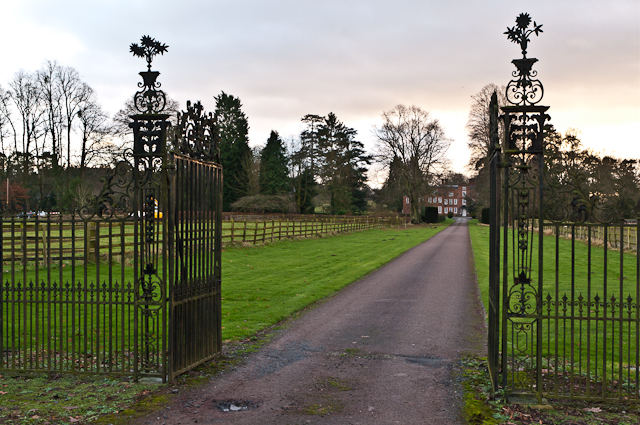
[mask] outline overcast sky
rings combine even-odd
[[[199,100],[212,112],[215,106],[214,96],[222,91],[240,97],[249,120],[251,145],[264,144],[272,128],[285,137],[297,135],[301,129],[300,119],[306,114],[325,115],[333,111],[342,122],[358,131],[358,138],[373,152],[372,126],[380,124],[380,114],[398,104],[417,105],[441,121],[448,136],[455,140],[448,152],[455,170],[463,171],[468,159],[465,125],[472,96],[488,83],[507,84],[514,68],[510,61],[520,56],[519,46],[509,42],[503,32],[515,24],[516,15],[526,11],[545,31],[530,42],[528,56],[540,59],[535,67],[546,91],[542,104],[550,105],[551,121],[561,133],[573,128],[580,130],[584,144],[598,152],[640,159],[640,0],[537,0],[528,2],[512,0],[317,1],[295,0],[174,1],[98,0],[2,0],[0,83],[4,88],[17,70],[36,71],[47,58],[77,69],[83,79],[95,89],[104,108],[113,115],[137,89],[138,72],[146,69],[144,60],[129,54],[129,45],[147,34],[168,45],[168,52],[154,60],[153,69],[161,72],[162,89],[181,103]]]

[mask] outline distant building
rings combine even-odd
[[[466,185],[450,185],[444,184],[434,190],[432,194],[426,197],[426,206],[433,206],[438,208],[438,214],[447,214],[451,211],[454,216],[466,217],[468,214],[468,199],[474,199],[472,182]]]

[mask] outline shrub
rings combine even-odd
[[[454,215],[452,211],[450,211],[447,213],[447,217],[449,218],[453,218]]]
[[[423,221],[427,223],[437,223],[438,221],[438,212],[437,207],[426,207],[424,208],[423,217]]]
[[[481,223],[486,224],[490,224],[490,208],[483,208],[481,212]]]
[[[438,216],[438,220],[436,221],[441,222],[445,221],[446,218],[444,214],[439,214]]]

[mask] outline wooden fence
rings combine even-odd
[[[624,249],[629,250],[637,251],[638,243],[638,223],[628,223],[620,225],[611,225],[605,226],[593,224],[583,225],[545,225],[544,230],[545,234],[549,234],[558,235],[563,238],[570,239],[574,236],[576,240],[587,241],[590,239],[592,243],[604,245],[604,240],[608,240],[608,246],[614,248],[619,248],[622,242]]]
[[[404,221],[399,217],[370,217],[366,216],[354,217],[313,217],[298,216],[297,218],[281,220],[261,220],[223,221],[223,243],[249,243],[254,244],[298,237],[304,238],[336,233],[342,233],[379,227],[401,225]]]
[[[110,257],[123,255],[133,250],[134,242],[134,223],[130,221],[99,222],[57,218],[39,221],[12,220],[3,222],[1,240],[3,261],[16,261],[20,262],[35,261],[45,264],[62,259],[71,260],[98,259],[100,254],[108,252]],[[405,223],[401,217],[393,217],[295,216],[284,219],[277,217],[265,220],[265,216],[252,216],[255,220],[248,219],[223,221],[223,243],[244,243],[255,244],[291,238],[303,238],[348,232],[378,227],[399,225]]]

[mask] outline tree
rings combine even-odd
[[[303,130],[300,137],[301,147],[301,152],[305,155],[308,166],[312,175],[317,175],[317,159],[319,155],[318,144],[319,146],[319,128],[324,121],[324,117],[313,114],[307,114],[300,120],[307,126],[305,130]]]
[[[11,110],[10,106],[11,100],[11,94],[5,90],[0,86],[0,153],[6,160],[7,154],[5,145],[5,141],[12,135],[16,146],[17,144],[17,133],[12,119],[11,118]]]
[[[78,124],[77,129],[81,139],[80,159],[79,166],[81,179],[84,179],[85,171],[89,163],[97,157],[108,158],[107,164],[111,161],[115,148],[112,143],[108,140],[112,132],[108,124],[108,117],[97,101],[93,90],[90,91],[86,99],[81,105],[78,111],[77,116]]]
[[[366,206],[365,198],[367,190],[365,183],[367,167],[371,161],[370,157],[365,153],[363,144],[355,139],[357,131],[346,126],[338,120],[334,113],[329,113],[318,126],[318,176],[323,186],[323,189],[329,193],[331,214],[339,214],[352,213],[364,210]]]
[[[0,184],[0,199],[2,202],[2,206],[5,211],[17,211],[24,210],[26,202],[29,198],[27,190],[17,183],[6,180]]]
[[[69,190],[71,159],[71,140],[72,126],[83,103],[86,102],[92,91],[86,83],[82,82],[77,71],[72,67],[61,67],[57,73],[57,84],[60,91],[61,111],[64,127],[66,131],[66,158],[67,163],[66,182],[66,189]]]
[[[499,87],[492,83],[484,86],[479,92],[472,96],[472,101],[466,127],[468,134],[468,146],[470,151],[469,170],[479,171],[486,166],[486,162],[489,152],[491,135],[490,134],[490,114],[489,107],[493,93],[497,93],[498,107],[506,106],[505,86]],[[502,141],[502,128],[499,128],[499,137]]]
[[[474,174],[475,184],[476,200],[479,206],[488,206],[489,202],[489,190],[490,180],[488,162],[488,156],[490,148],[490,114],[489,107],[493,93],[496,93],[499,108],[507,104],[505,93],[507,89],[503,86],[499,87],[494,84],[486,84],[479,92],[472,96],[472,101],[466,127],[468,134],[468,145],[470,153],[468,168]],[[502,125],[499,125],[498,131],[499,139],[502,142],[503,132]],[[498,124],[502,124],[500,120]]]
[[[552,125],[546,125],[545,130],[545,178],[555,194],[565,197],[564,202],[570,202],[576,213],[587,204],[608,209],[626,215],[630,215],[632,210],[637,210],[640,197],[639,161],[634,159],[620,159],[609,156],[600,156],[583,147],[576,130],[568,130],[563,137]]]
[[[240,181],[240,186],[244,187],[244,192],[243,196],[255,196],[261,194],[260,177],[261,164],[260,159],[260,149],[256,147],[257,148],[250,148],[249,154],[244,157],[242,164],[242,172],[239,178],[243,180]]]
[[[391,165],[394,164],[394,179],[399,191],[398,196],[409,196],[412,207],[412,215],[416,221],[420,216],[418,199],[425,196],[436,181],[437,177],[443,172],[447,164],[447,160],[445,156],[451,141],[444,133],[443,129],[437,119],[431,119],[429,113],[416,106],[399,105],[394,108],[382,113],[383,123],[381,127],[374,127],[374,134],[377,139],[376,158],[387,170],[391,171]]]
[[[266,144],[260,154],[260,193],[267,195],[281,195],[289,192],[289,176],[288,161],[283,143],[278,133],[272,130]]]
[[[33,159],[38,156],[38,147],[37,142],[43,134],[42,121],[43,121],[44,109],[41,94],[35,75],[19,70],[10,83],[10,95],[15,106],[20,116],[22,124],[22,138],[21,149],[17,144],[17,138],[15,139],[14,154],[20,165],[18,171],[21,175],[22,186],[28,189],[28,177],[33,172],[32,168],[34,164]]]
[[[54,167],[58,167],[61,154],[61,142],[63,129],[62,114],[62,93],[59,86],[60,78],[59,74],[62,69],[55,61],[46,61],[42,69],[37,72],[37,80],[40,88],[45,110],[45,129],[51,141],[51,152],[54,158]]]
[[[214,117],[219,133],[219,146],[224,175],[223,184],[223,210],[228,211],[231,204],[246,194],[246,186],[247,176],[243,165],[251,152],[248,142],[248,121],[242,109],[242,105],[239,98],[227,94],[223,91],[220,95],[215,97],[216,105]]]

